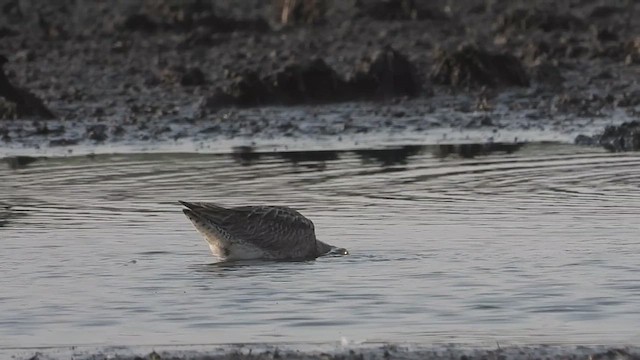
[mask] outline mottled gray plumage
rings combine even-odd
[[[192,222],[198,231],[202,233],[207,241],[213,253],[224,260],[253,259],[278,259],[287,260],[312,259],[333,252],[346,254],[346,250],[334,247],[316,239],[314,226],[312,222],[295,210],[287,207],[275,206],[247,206],[227,208],[211,203],[192,203],[180,201],[187,208],[182,210]]]

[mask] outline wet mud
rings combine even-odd
[[[61,1],[55,2],[9,0],[0,8],[0,53],[5,61],[0,79],[0,146],[63,147],[84,143],[152,142],[191,139],[340,136],[354,132],[422,131],[434,128],[464,127],[499,130],[509,116],[511,128],[572,128],[577,120],[615,125],[636,119],[640,110],[640,24],[637,1],[613,1],[572,0],[525,2],[468,0],[423,2],[406,0],[325,1],[198,1],[144,0],[114,3]],[[314,118],[315,105],[345,104],[332,117]],[[373,117],[371,121],[352,125],[355,116]],[[276,114],[268,114],[273,105],[281,110]],[[399,120],[412,116],[411,125]],[[591,127],[584,135],[594,135]]]
[[[635,347],[621,347],[551,346],[547,345],[535,346],[516,346],[502,347],[498,344],[494,349],[468,347],[456,345],[447,345],[427,347],[416,345],[399,345],[389,344],[375,347],[321,347],[310,345],[307,350],[300,346],[294,347],[282,346],[244,345],[219,346],[208,349],[188,350],[162,350],[158,349],[139,354],[140,350],[133,348],[94,350],[79,349],[31,352],[31,356],[18,354],[11,357],[20,360],[56,360],[72,354],[74,359],[90,359],[94,360],[109,359],[134,360],[175,360],[179,359],[202,360],[245,360],[294,359],[299,360],[314,359],[335,360],[390,359],[431,359],[435,360],[446,359],[477,360],[494,359],[547,359],[554,360],[567,359],[612,360],[640,360],[640,352]]]
[[[575,142],[578,145],[593,146],[601,146],[608,150],[613,152],[636,151],[640,151],[640,122],[636,121],[632,121],[630,122],[625,122],[619,125],[611,125],[606,127],[603,132],[595,134],[591,136],[585,135],[580,135],[576,137]]]

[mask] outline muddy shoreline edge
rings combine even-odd
[[[585,129],[584,136],[604,133],[605,126],[636,120],[640,111],[640,21],[635,15],[640,4],[632,1],[545,1],[518,3],[503,1],[417,2],[405,0],[329,1],[301,2],[319,5],[293,11],[287,24],[282,24],[278,3],[249,0],[234,2],[187,1],[175,4],[168,0],[137,1],[109,6],[98,2],[24,2],[12,0],[1,11],[3,23],[0,51],[8,60],[4,65],[7,82],[39,98],[56,119],[50,121],[43,110],[19,115],[19,108],[3,105],[4,120],[0,120],[0,146],[32,148],[133,143],[155,143],[164,141],[275,138],[308,138],[391,131],[422,132],[444,128],[494,131],[536,128],[575,132],[590,121],[600,125]],[[638,150],[627,141],[611,140],[615,150]],[[334,116],[316,116],[317,108],[325,109],[336,104]],[[637,129],[623,128],[621,137],[637,139]],[[15,98],[4,96],[4,103]]]
[[[118,347],[97,348],[77,347],[49,349],[4,351],[16,360],[53,360],[66,358],[99,360],[106,359],[137,360],[188,359],[192,360],[257,359],[355,359],[431,359],[435,360],[446,359],[472,360],[477,359],[559,359],[620,360],[634,360],[640,358],[640,349],[632,346],[578,346],[542,345],[502,346],[498,343],[492,347],[478,347],[463,345],[433,345],[429,346],[413,344],[341,345],[284,345],[244,344],[209,346],[190,346],[174,347],[170,346]]]

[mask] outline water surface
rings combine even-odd
[[[1,348],[76,345],[132,345],[261,342],[294,342],[373,341],[491,343],[632,343],[640,339],[640,221],[640,154],[610,154],[589,148],[534,145],[468,149],[443,146],[407,146],[390,149],[269,153],[241,147],[233,154],[170,154],[82,156],[42,159],[17,170],[0,164],[0,340]],[[216,264],[207,246],[181,212],[178,200],[217,201],[224,205],[275,204],[294,206],[314,221],[319,239],[350,249],[351,256],[321,258],[313,262]]]

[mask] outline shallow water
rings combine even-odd
[[[259,153],[244,148],[233,154],[208,155],[198,154],[104,155],[41,159],[19,170],[0,165],[0,348],[75,345],[131,345],[260,342],[294,342],[373,341],[488,343],[636,343],[640,336],[640,221],[640,154],[612,154],[569,146],[535,144],[522,147],[466,150],[443,146],[412,146],[383,150]],[[349,249],[350,256],[321,258],[310,262],[216,264],[207,246],[181,212],[178,200],[216,201],[226,205],[281,204],[295,207],[314,221],[319,239]]]

